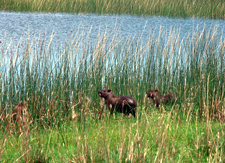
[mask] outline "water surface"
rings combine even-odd
[[[181,18],[171,18],[154,16],[152,17],[142,17],[126,15],[107,15],[85,14],[74,14],[52,13],[30,13],[10,12],[6,12],[2,11],[0,14],[0,41],[2,42],[5,40],[8,44],[12,39],[17,42],[19,39],[27,38],[23,36],[28,33],[37,37],[40,35],[45,37],[48,39],[53,33],[54,37],[53,42],[58,43],[63,43],[68,40],[68,38],[71,33],[75,34],[80,31],[84,37],[89,34],[90,36],[90,41],[95,41],[95,39],[98,35],[99,31],[103,32],[107,31],[108,35],[116,32],[122,38],[142,36],[142,39],[146,39],[145,36],[147,36],[149,32],[154,31],[156,34],[159,30],[163,31],[163,36],[168,38],[169,31],[173,30],[177,30],[179,32],[179,36],[181,40],[197,30],[201,31],[204,27],[208,31],[209,29],[214,28],[220,33],[220,35],[224,36],[225,20],[217,20],[194,18],[183,19]]]

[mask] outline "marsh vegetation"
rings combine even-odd
[[[163,31],[159,28],[159,33],[149,32],[147,41],[143,42],[139,36],[122,38],[116,33],[108,33],[100,30],[96,42],[89,42],[89,35],[85,36],[78,32],[71,34],[63,46],[56,47],[52,45],[53,36],[48,40],[40,35],[38,40],[32,34],[28,33],[24,42],[12,41],[10,45],[5,44],[7,37],[0,45],[1,50],[0,59],[0,97],[1,121],[0,128],[1,132],[0,159],[3,162],[19,161],[24,162],[39,160],[39,161],[104,162],[143,162],[168,160],[172,162],[189,161],[224,162],[224,125],[225,117],[224,108],[225,104],[224,91],[225,81],[224,52],[225,44],[223,36],[218,34],[213,27],[210,31],[196,29],[194,33],[180,40],[178,30],[171,29],[167,36],[162,36]],[[106,109],[99,120],[99,114],[104,103],[98,96],[98,89],[112,89],[116,95],[129,95],[136,99],[138,105],[136,118],[117,115],[110,117]],[[158,89],[161,93],[175,92],[179,97],[179,103],[171,106],[162,106],[161,111],[157,111],[152,102],[145,97],[145,92],[151,89]],[[19,102],[25,106],[22,123],[22,130],[11,118],[12,111]]]
[[[21,0],[4,0],[0,2],[0,10],[14,11],[35,12],[53,12],[76,13],[87,13],[110,14],[120,14],[143,15],[154,15],[174,17],[201,17],[208,18],[225,19],[225,4],[223,0],[200,0],[202,1],[194,0],[154,0],[150,1],[146,0],[93,0],[82,1],[78,0],[51,0],[53,1],[45,0],[37,0],[33,1]]]

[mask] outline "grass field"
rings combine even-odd
[[[144,42],[140,39],[128,37],[125,41],[115,33],[100,31],[96,42],[90,44],[88,36],[84,37],[81,33],[71,34],[63,47],[56,47],[52,42],[52,37],[48,40],[39,36],[38,42],[29,32],[23,42],[11,41],[10,45],[5,45],[6,39],[1,43],[0,64],[0,107],[1,111],[0,138],[0,162],[34,162],[38,160],[44,162],[166,162],[224,162],[224,120],[225,116],[224,109],[225,104],[224,91],[225,82],[224,51],[225,46],[224,39],[214,28],[209,31],[204,30],[195,32],[183,40],[179,40],[179,32],[171,30],[168,36],[162,36],[160,29],[158,34],[153,31],[149,33],[148,40]],[[99,114],[103,104],[97,93],[102,88],[112,90],[115,95],[128,95],[134,97],[138,103],[138,115],[136,119],[132,117],[124,117],[118,114],[110,118],[106,109],[99,120]],[[151,89],[157,89],[164,94],[171,91],[178,93],[179,101],[175,105],[162,107],[160,111],[155,108],[151,100],[145,97],[145,92]],[[11,120],[12,109],[21,102],[25,105],[22,123],[22,128]]]
[[[0,10],[16,11],[33,12],[55,12],[78,13],[87,13],[110,14],[120,14],[143,15],[154,15],[174,17],[198,17],[218,19],[225,19],[225,4],[223,0],[169,0],[151,0],[153,1],[145,0],[91,0],[37,0],[31,0],[33,1],[25,0],[2,0],[0,3]]]
[[[58,127],[43,129],[33,128],[27,133],[26,129],[21,135],[17,134],[1,133],[1,158],[1,162],[33,162],[37,161],[46,162],[162,162],[197,162],[224,162],[224,124],[212,122],[198,122],[192,117],[178,121],[175,115],[172,115],[171,112],[161,114],[155,111],[147,113],[142,112],[137,121],[133,118],[126,118],[119,116],[115,119],[106,117],[98,121],[90,117],[81,122],[65,123]]]

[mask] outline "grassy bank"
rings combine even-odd
[[[40,35],[38,38],[28,32],[21,41],[11,41],[10,45],[6,45],[7,40],[2,41],[0,59],[0,85],[1,133],[0,158],[3,162],[19,160],[25,162],[32,158],[48,159],[54,162],[67,160],[77,162],[91,161],[95,162],[99,161],[108,162],[115,160],[137,162],[162,161],[168,160],[175,161],[224,161],[224,127],[223,123],[225,117],[224,108],[225,104],[224,91],[225,81],[224,74],[225,70],[224,39],[213,27],[210,31],[198,31],[197,29],[183,40],[179,40],[179,30],[172,30],[165,36],[161,28],[157,34],[151,29],[146,41],[141,40],[140,37],[128,37],[124,40],[115,32],[100,31],[96,39],[91,41],[88,35],[84,36],[79,30],[76,34],[71,33],[66,43],[62,46],[56,46],[53,42],[54,36],[48,39]],[[108,118],[106,109],[101,120],[97,119],[104,102],[97,95],[98,89],[111,89],[115,95],[128,95],[134,97],[138,103],[138,119],[124,118],[117,115],[115,119]],[[150,100],[145,98],[145,92],[151,89],[158,89],[161,93],[176,92],[179,97],[179,103],[173,106],[163,107],[161,111],[157,111]],[[22,132],[19,126],[10,120],[12,110],[21,101],[25,106]]]
[[[78,13],[87,13],[110,14],[121,14],[144,15],[155,15],[175,17],[199,17],[208,18],[225,19],[225,4],[223,0],[200,0],[202,1],[194,0],[158,0],[149,1],[147,0],[120,0],[122,1],[114,0],[90,0],[86,1],[74,0],[55,0],[51,1],[47,0],[37,0],[33,1],[21,0],[4,0],[0,2],[0,10],[18,11],[35,12],[55,12]]]
[[[199,123],[192,119],[184,119],[180,122],[176,120],[175,116],[170,113],[162,114],[154,111],[150,113],[141,113],[142,118],[138,120],[120,117],[120,116],[115,119],[111,119],[106,117],[100,121],[96,121],[91,118],[84,122],[76,122],[64,124],[59,127],[42,130],[35,128],[29,131],[29,135],[26,131],[19,135],[4,133],[0,134],[1,141],[0,146],[1,153],[0,162],[12,162],[16,161],[21,162],[81,162],[163,162],[214,162],[224,162],[225,139],[224,124],[210,122],[206,123]]]

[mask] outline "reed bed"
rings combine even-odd
[[[169,33],[165,35],[161,28],[158,32],[150,31],[143,41],[143,36],[131,36],[124,39],[117,32],[111,33],[100,31],[95,41],[90,39],[89,35],[84,36],[79,31],[71,34],[63,46],[56,46],[53,35],[49,38],[28,34],[27,39],[20,39],[25,42],[11,41],[11,44],[6,44],[7,40],[3,41],[1,45],[0,74],[0,89],[1,129],[0,161],[5,162],[19,161],[24,162],[33,162],[37,161],[50,162],[66,161],[71,162],[157,162],[167,160],[171,162],[196,161],[224,162],[224,121],[225,115],[224,108],[225,104],[224,91],[225,59],[224,54],[225,42],[223,36],[219,34],[215,27],[208,31],[204,29],[200,31],[196,29],[194,33],[180,40],[179,30],[171,29]],[[137,119],[116,115],[110,118],[106,109],[101,113],[103,102],[98,96],[97,91],[103,88],[112,90],[115,95],[128,95],[134,97],[138,103]],[[146,99],[145,92],[151,89],[158,89],[161,93],[175,92],[179,97],[179,101],[171,106],[162,106],[161,111],[157,111],[150,99]],[[23,103],[25,107],[23,116],[22,128],[11,120],[12,111],[18,103]],[[102,119],[98,118],[102,114]]]
[[[164,1],[158,0],[149,1],[147,0],[124,0],[120,1],[116,0],[89,0],[85,1],[77,0],[36,0],[32,1],[24,0],[4,0],[0,2],[0,10],[16,11],[37,12],[55,12],[78,13],[87,13],[110,14],[121,14],[144,15],[155,15],[175,17],[200,17],[218,19],[225,19],[225,3],[221,0],[204,0],[200,1],[196,0],[163,0]]]

